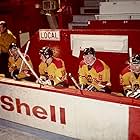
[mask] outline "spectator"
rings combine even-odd
[[[16,38],[7,27],[7,23],[4,21],[0,21],[0,67],[1,65],[0,70],[0,74],[5,74],[6,77],[8,77],[8,59],[9,57],[8,52],[9,46],[12,42],[16,43]]]
[[[94,91],[105,92],[110,93],[111,91],[110,86],[111,88],[110,77],[110,68],[101,60],[96,58],[95,53],[95,52],[94,48],[90,47],[91,48],[85,48],[83,52],[83,60],[80,62],[79,67],[79,72],[78,70],[79,76],[79,82],[81,89],[87,90],[90,91]]]

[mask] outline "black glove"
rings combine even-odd
[[[61,82],[55,85],[55,86],[59,87],[63,87],[68,88],[68,86],[69,86],[67,82],[63,81],[64,82]],[[52,80],[53,84],[54,86],[54,82]]]
[[[88,85],[87,88],[84,89],[88,91],[93,91],[97,92],[98,90],[94,87],[96,86],[90,85]]]
[[[79,85],[81,90],[84,90],[87,86],[83,84],[81,84]]]
[[[100,91],[103,92],[107,93],[111,93],[111,91],[110,87],[106,86],[103,88],[102,87]]]
[[[19,74],[19,70],[17,69],[15,69],[15,70],[11,72],[11,77],[16,80],[19,80],[18,75]]]
[[[133,91],[130,89],[126,89],[124,92],[125,96],[129,97],[132,93],[133,95]]]
[[[135,99],[140,98],[140,89],[137,89],[134,93],[134,98],[137,98]]]
[[[139,90],[139,84],[135,84],[133,85],[133,89],[135,92],[138,88]]]

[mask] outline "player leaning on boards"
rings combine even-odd
[[[81,89],[87,90],[90,91],[105,92],[110,93],[111,91],[110,74],[110,70],[109,66],[105,64],[106,63],[101,60],[96,58],[95,53],[95,52],[94,48],[90,47],[91,48],[85,48],[83,52],[83,60],[80,62],[79,67],[78,74],[79,72],[79,82]]]
[[[120,83],[122,87],[123,91],[123,93],[125,96],[139,98],[140,96],[140,54],[135,54],[137,55],[132,56],[132,58],[128,66],[123,69],[120,75]]]
[[[57,86],[68,87],[67,75],[64,62],[62,59],[54,57],[53,54],[53,50],[47,46],[44,47],[39,51],[41,62],[39,66],[40,80],[41,83],[39,84],[44,84],[53,86]]]
[[[16,80],[27,80],[31,81],[32,79],[32,75],[30,70],[26,64],[24,62],[21,69],[22,60],[23,61],[18,52],[18,49],[20,49],[19,46],[18,46],[14,43],[12,43],[9,47],[9,55],[10,53],[8,65],[9,69],[9,74],[10,72],[11,78],[12,78]],[[32,66],[33,68],[32,63],[29,56],[27,54],[25,57],[27,61],[30,64],[31,68]]]

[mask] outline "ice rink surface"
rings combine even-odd
[[[0,140],[50,140],[45,138],[44,139],[39,137],[26,132],[23,132],[12,128],[8,128],[0,126]]]
[[[9,128],[1,126],[0,127],[0,140],[63,140],[63,139],[59,138],[61,137],[54,136],[56,137],[50,137],[49,134],[47,139],[46,135],[44,138],[33,134],[29,133],[19,130],[13,128]],[[65,140],[75,140],[72,138],[64,138],[64,139]]]
[[[19,124],[12,122],[6,120],[0,119],[0,140],[78,140],[76,139],[62,135],[57,134],[46,131],[41,130],[34,128]]]

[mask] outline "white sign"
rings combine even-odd
[[[52,90],[39,89],[38,86],[36,88],[23,86],[13,85],[8,84],[10,83],[0,83],[0,118],[32,127],[44,130],[63,135],[78,139],[87,140],[94,140],[92,139],[101,140],[128,140],[128,129],[129,121],[128,123],[129,115],[129,105],[122,105],[117,103],[113,103],[105,101],[87,98],[65,94],[65,90],[67,90],[62,89],[60,94],[56,89],[52,88]],[[70,92],[72,89],[67,89]],[[30,85],[30,83],[27,84]]]
[[[20,47],[22,47],[26,44],[29,39],[30,41],[30,37],[29,32],[27,32],[19,34],[20,42]]]
[[[39,39],[42,40],[47,40],[56,41],[60,41],[60,31],[58,30],[52,30],[40,29],[39,32]]]
[[[128,36],[126,35],[96,35],[80,34],[71,34],[70,38],[71,40],[71,47],[73,56],[79,57],[80,53],[80,50],[83,50],[85,48],[92,47],[96,50],[94,51],[101,52],[105,52],[122,53],[128,53]]]

